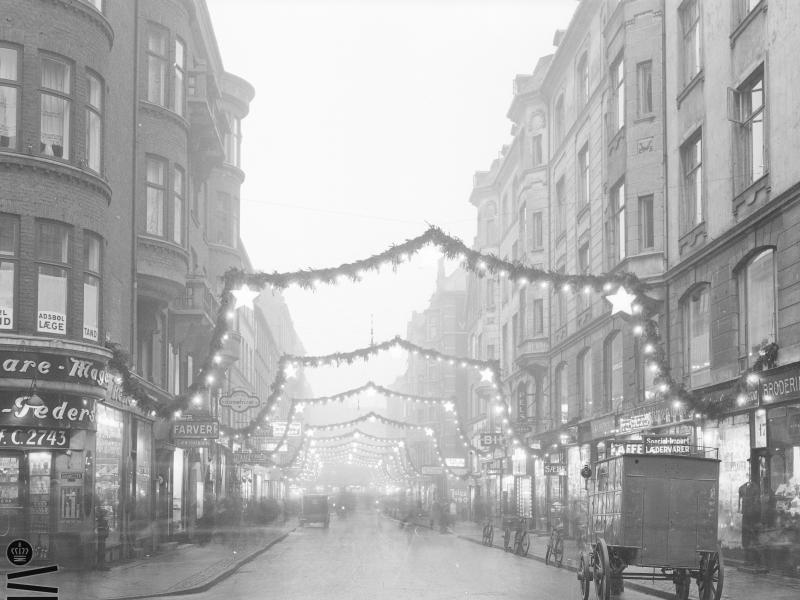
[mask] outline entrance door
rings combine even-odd
[[[22,482],[22,453],[0,453],[0,551],[4,557],[7,545],[15,539],[23,537],[24,525]]]

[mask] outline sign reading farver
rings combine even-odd
[[[177,420],[173,422],[172,429],[173,439],[217,439],[219,436],[219,423],[215,420]]]

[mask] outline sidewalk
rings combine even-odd
[[[800,579],[785,576],[773,573],[755,574],[740,571],[735,564],[726,564],[724,570],[723,599],[738,600],[757,598],[767,598],[771,600],[796,600],[800,595]],[[634,590],[670,600],[675,598],[674,583],[661,581],[625,581],[625,587]],[[457,522],[454,529],[454,534],[463,539],[481,544],[482,532],[482,525],[471,522]],[[543,562],[549,536],[532,535],[528,558]],[[574,571],[577,566],[579,551],[578,545],[572,540],[565,540],[563,567]],[[495,528],[493,546],[502,550],[503,532]],[[689,598],[697,598],[697,588],[693,582]],[[578,581],[574,585],[578,590]]]
[[[294,529],[294,524],[279,527],[255,527],[245,530],[244,539],[235,547],[229,543],[209,543],[204,546],[189,544],[180,545],[173,551],[157,554],[145,559],[123,562],[107,571],[60,571],[50,575],[38,576],[35,581],[25,582],[58,587],[59,597],[86,600],[129,600],[148,597],[201,592],[229,576],[240,567],[283,539]]]

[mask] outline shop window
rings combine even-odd
[[[121,530],[121,514],[122,506],[120,494],[120,477],[123,452],[123,440],[124,424],[122,412],[98,402],[96,406],[97,429],[95,463],[95,490],[97,506],[103,509],[109,525],[109,536],[107,540],[107,545],[114,545],[120,542]]]
[[[180,39],[176,37],[175,44],[174,77],[174,90],[173,99],[174,111],[179,115],[184,115],[185,93],[186,48],[185,43]]]
[[[698,0],[685,0],[679,9],[682,38],[681,53],[681,65],[684,85],[688,85],[702,69],[701,46],[700,17],[699,4]]]
[[[147,35],[147,101],[154,104],[165,107],[167,106],[167,67],[168,59],[167,54],[168,34],[166,30],[154,24],[149,24]]]
[[[173,216],[172,239],[176,244],[183,245],[184,216],[185,198],[185,171],[179,166],[175,165],[173,171]]]
[[[151,235],[163,237],[165,233],[165,206],[166,184],[166,161],[148,155],[146,162],[146,232]]]
[[[766,174],[767,166],[764,119],[765,115],[765,92],[763,70],[763,66],[757,69],[742,86],[735,90],[729,89],[729,119],[736,124],[734,140],[740,191]]]
[[[135,422],[136,440],[135,462],[136,466],[135,483],[136,496],[134,506],[134,512],[135,520],[132,526],[135,535],[146,535],[151,526],[152,516],[150,509],[151,488],[152,432],[150,423],[136,418]]]
[[[710,383],[710,289],[708,285],[704,285],[693,291],[686,299],[683,306],[685,329],[685,342],[686,364],[690,382],[693,388]]]
[[[20,85],[19,70],[20,53],[16,48],[5,46],[0,46],[0,149],[18,149],[18,130]]]
[[[102,172],[103,146],[103,82],[96,76],[92,74],[87,74],[87,83],[88,96],[86,106],[86,163],[89,168],[98,173]]]
[[[37,224],[36,255],[38,263],[37,291],[38,295],[37,332],[59,335],[67,335],[68,281],[68,271],[70,259],[70,234],[68,226],[60,223],[40,220]]]
[[[15,303],[16,275],[18,267],[19,249],[19,218],[14,215],[0,213],[0,330],[12,330],[16,328],[15,315]]]
[[[620,406],[623,400],[623,356],[622,337],[620,332],[613,332],[606,340],[604,346],[604,366],[605,410],[617,410]]]
[[[637,63],[637,112],[640,117],[653,113],[652,73],[652,61],[648,61]]]
[[[688,232],[697,225],[703,222],[704,208],[702,163],[702,133],[699,129],[690,139],[681,146],[682,187],[681,191],[682,207],[682,233]]]
[[[752,366],[759,357],[759,351],[767,345],[776,342],[776,296],[775,253],[773,249],[768,249],[759,253],[749,260],[740,275],[740,295],[742,322],[743,345],[745,352],[747,365]]]
[[[70,158],[70,120],[72,99],[71,98],[71,66],[64,61],[51,57],[42,57],[40,63],[41,72],[40,139],[40,154],[66,160]]]

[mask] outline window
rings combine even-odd
[[[522,288],[519,292],[519,325],[518,336],[519,340],[524,340],[527,336],[526,326],[527,298],[526,289]]]
[[[567,365],[563,363],[556,368],[555,379],[555,396],[556,404],[554,417],[556,417],[554,426],[565,423],[569,420],[568,387],[568,380]]]
[[[567,300],[566,293],[559,289],[554,288],[553,292],[555,296],[556,310],[556,326],[559,327],[566,326],[567,316]],[[567,271],[563,264],[556,269],[556,273],[563,274]]]
[[[565,180],[563,176],[556,182],[556,200],[555,223],[555,232],[557,237],[566,232],[566,199]]]
[[[695,0],[685,0],[679,10],[682,34],[682,64],[684,85],[688,85],[701,70],[702,66],[701,55],[701,50],[699,2]]]
[[[682,198],[683,232],[687,232],[703,221],[703,192],[702,169],[702,136],[700,130],[681,146],[681,160],[683,184],[682,189]]]
[[[543,246],[543,225],[542,212],[534,212],[532,215],[531,231],[532,245],[532,249],[541,249]]]
[[[166,183],[166,166],[165,161],[152,157],[147,157],[146,164],[146,232],[149,234],[163,237],[165,234],[165,228],[164,224]]]
[[[241,120],[237,117],[229,115],[230,132],[226,134],[225,141],[225,153],[226,163],[237,167],[241,166],[240,158],[241,148]]]
[[[589,272],[589,242],[585,241],[578,249],[577,257],[578,269],[578,274],[583,275],[587,275]],[[582,313],[585,309],[589,307],[589,302],[586,294],[581,290],[575,295],[576,301],[577,312]]]
[[[744,323],[744,343],[748,365],[752,366],[759,356],[758,351],[769,343],[776,342],[776,296],[775,265],[774,250],[767,249],[757,255],[749,261],[741,279],[744,288],[741,293],[743,303]]]
[[[610,223],[611,227],[610,235],[611,267],[622,261],[626,256],[626,229],[625,206],[625,186],[623,180],[611,189],[609,207],[611,215]]]
[[[612,135],[625,125],[625,98],[624,75],[624,60],[621,55],[612,65],[611,73],[613,94],[612,100],[613,104],[613,108],[611,115],[613,120],[612,125]]]
[[[763,68],[759,68],[739,89],[733,92],[733,120],[738,124],[737,133],[737,149],[740,178],[742,189],[746,187],[763,176],[766,172],[766,153],[764,121],[764,110],[765,104],[763,78]]]
[[[99,174],[102,170],[103,142],[103,123],[102,119],[103,109],[103,85],[101,80],[93,74],[87,74],[87,83],[88,96],[86,106],[86,162],[88,167]]]
[[[565,112],[563,95],[561,95],[556,102],[554,110],[554,136],[555,144],[558,145],[563,140],[565,133]]]
[[[495,345],[493,344],[488,344],[487,347],[487,354],[486,359],[489,360],[495,360],[496,358]]]
[[[579,399],[581,410],[581,416],[591,415],[593,408],[592,392],[593,390],[592,376],[591,349],[586,349],[581,352],[578,357],[578,371],[577,375],[579,395]]]
[[[684,310],[685,349],[687,370],[691,386],[694,387],[710,383],[710,295],[709,286],[705,285],[691,293],[685,301]]]
[[[496,223],[494,218],[486,219],[485,228],[485,241],[486,245],[493,245],[495,241],[496,235]]]
[[[166,107],[167,103],[166,87],[167,83],[167,64],[168,60],[167,53],[168,34],[165,30],[155,25],[151,24],[148,30],[147,39],[147,101],[151,103]]]
[[[173,172],[173,217],[172,240],[179,245],[183,245],[183,227],[185,199],[185,183],[184,170],[175,164]]]
[[[640,250],[645,250],[654,248],[654,218],[653,195],[640,196],[638,200],[639,232]]]
[[[234,206],[233,199],[229,194],[222,192],[218,192],[215,207],[214,214],[215,218],[214,222],[216,230],[215,234],[212,238],[212,242],[233,248],[237,248],[238,234],[238,216],[236,213],[238,207]]]
[[[576,73],[577,101],[578,109],[581,109],[587,105],[589,97],[589,75],[587,54],[585,51],[581,56],[578,63]]]
[[[519,338],[519,317],[516,313],[512,316],[511,329],[511,348],[510,357],[513,362],[516,359],[518,342]]]
[[[642,389],[642,396],[637,400],[640,402],[648,402],[656,399],[655,384],[656,370],[654,370],[654,364],[647,360],[639,349],[639,340],[634,341],[636,350],[635,355],[638,372],[637,377],[637,389]]]
[[[504,371],[508,372],[510,369],[509,361],[508,340],[508,323],[504,323],[502,329],[502,335],[501,339],[502,347],[502,367]]]
[[[19,256],[19,217],[0,213],[0,330],[12,330],[16,327],[14,310],[15,306],[14,300],[16,284],[17,260]]]
[[[617,410],[623,399],[623,360],[622,337],[619,332],[614,332],[606,340],[604,349],[605,375],[605,410]]]
[[[495,306],[495,298],[496,294],[495,287],[495,280],[487,278],[486,281],[486,303],[487,309],[492,310]]]
[[[637,115],[642,116],[647,115],[653,112],[652,75],[652,61],[646,61],[637,64]]]
[[[103,0],[83,0],[94,7],[99,11],[102,12],[103,8]]]
[[[542,336],[544,333],[543,304],[543,299],[535,299],[533,302],[533,326],[534,330],[533,332],[534,336]]]
[[[174,95],[173,100],[175,112],[180,115],[184,115],[185,91],[185,78],[186,50],[185,43],[176,37],[175,44],[174,81]]]
[[[48,57],[41,57],[41,119],[40,152],[45,155],[63,159],[69,159],[69,139],[71,102],[70,98],[71,88],[71,72],[70,65],[60,60]]]
[[[526,217],[526,212],[524,204],[519,208],[518,223],[518,242],[524,253],[524,248],[527,238],[526,228],[527,224]]]
[[[83,338],[98,342],[99,336],[100,308],[101,273],[102,260],[101,255],[102,249],[101,240],[97,235],[88,232],[84,233],[84,271],[83,332]]]
[[[734,0],[735,21],[733,22],[737,25],[747,17],[750,13],[762,0]]]
[[[19,84],[19,57],[17,49],[0,46],[0,149],[18,149],[18,110],[20,89]]]
[[[589,200],[589,173],[588,150],[588,143],[582,147],[578,154],[578,177],[577,181],[578,185],[578,209],[582,208],[588,204]]]
[[[37,331],[50,334],[66,335],[67,331],[68,282],[69,250],[70,237],[68,227],[63,224],[47,221],[37,221],[36,256],[38,262],[38,276]]]
[[[535,167],[541,166],[543,162],[542,141],[542,134],[533,135],[531,144],[532,156],[532,166]]]

